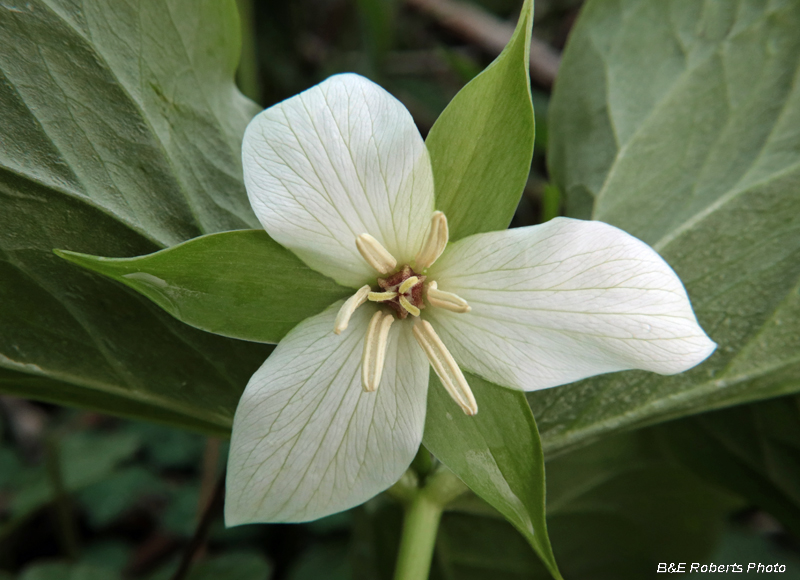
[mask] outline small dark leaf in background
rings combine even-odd
[[[661,438],[667,450],[680,463],[711,483],[746,498],[750,503],[772,514],[796,537],[800,537],[800,399],[796,396],[788,396],[678,420],[656,427],[655,431]]]

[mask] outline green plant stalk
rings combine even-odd
[[[438,528],[442,513],[443,507],[434,501],[422,489],[406,507],[400,546],[395,572],[394,580],[425,580],[429,576]]]
[[[438,528],[445,506],[469,489],[450,470],[441,465],[428,478],[425,486],[417,491],[413,497],[405,506],[405,513],[399,551],[396,566],[394,580],[424,580],[428,578],[433,557]]]

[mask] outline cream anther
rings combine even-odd
[[[365,338],[362,360],[362,386],[365,392],[375,392],[379,385],[384,365],[390,327],[394,320],[394,316],[390,314],[385,315],[379,311],[372,316]]]
[[[404,296],[400,294],[399,301],[400,305],[409,313],[417,318],[420,314],[420,309],[414,305]]]
[[[466,300],[453,293],[439,290],[436,280],[428,284],[426,292],[426,297],[432,306],[441,308],[458,313],[466,313],[472,310]]]
[[[448,393],[467,415],[475,415],[478,410],[477,404],[469,386],[463,374],[458,365],[430,324],[424,320],[420,320],[413,326],[413,333],[417,341],[425,352],[431,365],[434,369]]]
[[[409,292],[412,288],[415,285],[419,282],[419,278],[417,276],[413,276],[408,278],[400,285],[398,290],[399,294],[405,294]]]
[[[358,290],[354,295],[347,299],[340,309],[335,320],[334,333],[338,335],[347,328],[350,319],[355,310],[366,301],[370,292],[370,285],[365,285]]]
[[[421,272],[431,266],[438,258],[444,250],[447,244],[449,236],[446,216],[441,211],[437,211],[433,214],[425,241],[415,259],[415,271]]]
[[[369,292],[368,297],[369,301],[379,302],[383,302],[387,301],[392,300],[397,297],[397,292],[389,291],[384,292]]]
[[[358,250],[364,259],[378,272],[384,275],[389,273],[394,270],[397,264],[397,260],[383,247],[377,239],[368,234],[364,233],[356,238],[356,245]]]

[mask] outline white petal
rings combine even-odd
[[[356,250],[355,238],[364,232],[372,235],[401,263],[409,263],[421,246],[434,207],[433,178],[427,149],[409,113],[401,103],[376,84],[354,73],[334,76],[304,92],[262,112],[248,125],[243,142],[244,177],[250,201],[257,216],[271,237],[294,252],[311,267],[345,285],[357,287],[376,277]]]
[[[340,303],[298,325],[283,340],[249,382],[236,411],[228,463],[225,517],[227,526],[259,522],[292,522],[313,520],[358,505],[397,482],[417,453],[423,432],[429,371],[427,360],[413,338],[410,324],[400,323],[392,325],[381,384],[377,392],[365,393],[361,387],[360,368],[364,336],[373,308],[365,305],[353,314],[348,329],[339,336],[331,332]]]
[[[534,390],[569,383],[592,375],[635,368],[666,374],[678,373],[697,365],[711,354],[716,346],[698,325],[682,283],[674,272],[652,248],[621,230],[603,223],[559,218],[538,226],[474,235],[453,244],[429,272],[441,290],[456,293],[473,307],[470,313],[459,314],[432,307],[425,312],[461,366],[489,380],[511,388]]]

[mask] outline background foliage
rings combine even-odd
[[[225,461],[224,443],[174,427],[225,437],[239,393],[271,347],[216,336],[184,325],[123,285],[75,267],[52,254],[53,248],[125,258],[155,251],[203,234],[257,226],[242,190],[239,137],[258,107],[240,95],[233,81],[242,44],[238,86],[263,107],[284,99],[339,71],[356,71],[375,79],[405,103],[425,135],[458,90],[489,64],[512,35],[518,1],[484,0],[470,7],[446,1],[324,0],[240,2],[244,25],[240,32],[233,1],[149,0],[133,4],[38,0],[0,7],[0,372],[2,439],[0,443],[0,579],[170,578]],[[535,224],[561,213],[612,222],[656,247],[684,280],[701,323],[720,347],[711,360],[687,374],[667,378],[631,371],[529,395],[546,453],[548,529],[564,578],[648,578],[659,561],[781,561],[800,578],[797,537],[800,532],[800,417],[798,413],[800,283],[798,73],[800,8],[790,0],[684,0],[540,0],[536,6],[531,69],[536,120],[534,159],[512,226]],[[353,511],[303,526],[268,525],[224,530],[216,519],[207,548],[188,578],[391,579],[400,523],[399,507],[383,496]],[[494,511],[495,507],[521,529],[539,495],[508,470],[501,475],[525,507],[514,521],[514,504],[463,496],[443,518],[432,578],[548,578],[524,537]],[[519,442],[491,441],[494,431],[483,425],[481,444],[496,458]],[[445,126],[462,126],[470,120],[447,114],[429,141],[434,151]],[[444,457],[447,435],[430,426],[425,441]],[[496,226],[510,217],[515,198],[497,205]],[[93,411],[157,421],[172,427],[109,418]],[[570,39],[552,95],[553,73],[569,33]],[[535,457],[513,462],[523,474],[535,468]],[[523,186],[526,176],[506,175],[509,190]],[[90,411],[68,411],[46,403],[75,405]],[[498,86],[478,87],[484,99]]]

